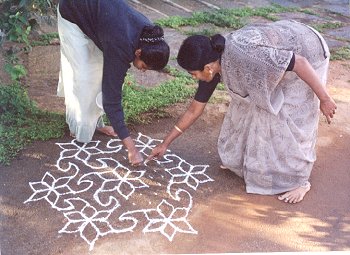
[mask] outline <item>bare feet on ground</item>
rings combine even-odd
[[[282,195],[278,196],[278,199],[287,203],[297,203],[303,200],[304,197],[306,193],[310,190],[311,186],[311,185],[308,181],[306,184],[295,189],[287,192]]]
[[[117,135],[114,131],[113,127],[109,126],[105,126],[101,128],[97,128],[96,130],[100,132],[109,136],[113,136],[116,137]],[[74,138],[76,137],[75,134],[71,133],[70,132],[70,136]]]
[[[117,135],[114,130],[112,126],[105,126],[101,128],[97,128],[97,132],[98,131],[105,134],[109,136],[114,136],[116,137]]]

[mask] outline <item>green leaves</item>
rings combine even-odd
[[[332,50],[331,53],[331,60],[349,60],[350,58],[350,46],[346,46],[344,47]]]
[[[256,16],[263,17],[270,20],[276,20],[273,14],[285,12],[289,12],[302,11],[295,8],[288,8],[273,4],[273,5],[267,7],[253,8],[248,7],[240,8],[227,9],[223,9],[207,12],[194,12],[191,17],[186,17],[174,16],[156,21],[160,26],[164,26],[174,28],[178,28],[184,26],[196,26],[200,24],[211,24],[215,25],[219,27],[227,27],[235,29],[239,29],[245,25],[245,21],[244,18]]]
[[[7,36],[10,41],[13,41],[21,43],[25,43],[29,45],[28,37],[31,30],[31,26],[29,25],[28,21],[23,12],[24,11],[17,11],[16,13],[11,15],[7,15],[7,20],[4,20],[4,27],[7,31]]]
[[[0,1],[0,25],[1,29],[7,36],[8,40],[20,43],[24,43],[29,47],[29,42],[28,37],[31,31],[31,26],[29,22],[31,16],[31,12],[36,12],[42,14],[48,11],[49,9],[54,7],[52,0],[22,0],[18,1],[8,0]]]
[[[27,93],[19,84],[20,83],[15,83],[12,85],[0,85],[0,113],[4,114],[21,115],[25,115],[27,111],[32,112],[36,109],[35,108],[33,102],[29,100]]]
[[[28,96],[26,90],[17,82],[11,85],[0,85],[0,164],[9,164],[10,161],[25,145],[34,140],[45,140],[53,138],[57,138],[63,135],[65,126],[64,116],[59,114],[51,113],[40,110]]]
[[[5,70],[10,76],[13,81],[18,81],[27,74],[27,71],[23,65],[19,64],[11,65],[13,64],[6,63],[4,67]]]
[[[171,16],[171,17],[163,19],[160,19],[155,23],[161,26],[164,26],[174,28],[179,28],[179,27],[188,25],[195,26],[199,24],[197,20],[192,17],[186,18],[187,17],[175,16]]]

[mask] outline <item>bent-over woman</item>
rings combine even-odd
[[[127,149],[130,163],[135,164],[141,163],[143,159],[130,136],[124,120],[124,115],[122,105],[122,86],[131,62],[140,70],[160,70],[167,64],[169,57],[169,47],[165,41],[163,31],[161,27],[153,25],[150,20],[132,8],[123,0],[60,0],[58,8],[58,28],[61,45],[61,68],[58,87],[58,96],[65,96],[66,112],[66,118],[71,134],[76,137],[77,141],[86,143],[91,141],[95,129],[108,135],[118,135]],[[102,90],[103,110],[99,108],[95,100]],[[102,119],[103,112],[105,112],[112,126],[105,126]]]
[[[218,150],[223,166],[244,179],[247,193],[272,195],[281,194],[278,199],[291,203],[300,202],[310,188],[309,177],[316,158],[315,149],[320,109],[330,123],[336,109],[336,104],[326,91],[326,81],[330,54],[326,42],[319,33],[310,27],[295,21],[286,20],[267,24],[255,24],[244,27],[225,36],[217,35],[210,37],[197,35],[187,38],[180,48],[177,59],[180,66],[187,70],[193,77],[199,80],[199,86],[193,101],[187,110],[161,144],[154,148],[148,159],[163,156],[168,146],[199,117],[221,78],[232,98],[223,122],[218,142]]]

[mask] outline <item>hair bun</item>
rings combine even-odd
[[[213,49],[219,53],[222,53],[224,51],[225,45],[225,39],[222,35],[218,34],[216,34],[212,36],[211,35],[210,40],[211,44]]]
[[[147,26],[145,26],[142,31],[142,37],[147,38],[152,38],[164,36],[164,32],[162,28],[160,26],[156,25],[153,26],[149,25]]]
[[[140,39],[141,42],[152,43],[156,43],[162,41],[164,41],[164,32],[162,28],[160,26],[156,25],[152,26],[153,25],[148,25],[143,28]]]

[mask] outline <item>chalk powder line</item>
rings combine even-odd
[[[198,233],[191,225],[187,218],[193,205],[193,198],[190,192],[195,192],[201,183],[215,181],[205,173],[209,165],[192,165],[180,157],[168,150],[163,160],[155,160],[157,167],[150,167],[142,166],[134,170],[128,168],[127,153],[122,148],[122,143],[120,139],[111,139],[105,144],[99,141],[94,141],[85,144],[77,143],[75,139],[68,143],[55,143],[62,149],[56,164],[57,170],[45,173],[40,181],[28,183],[34,193],[24,203],[35,202],[41,200],[47,201],[53,209],[62,212],[67,222],[58,233],[79,233],[80,237],[88,243],[90,251],[94,248],[95,242],[101,237],[111,234],[117,234],[134,231],[137,226],[141,227],[144,234],[151,232],[159,232],[171,242],[177,233],[194,234]],[[155,146],[162,141],[139,133],[135,143],[140,152],[147,157]]]

